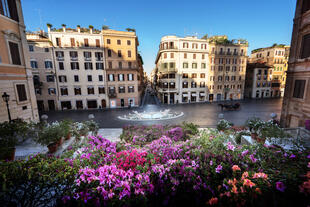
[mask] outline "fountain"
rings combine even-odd
[[[129,113],[128,115],[118,116],[118,118],[122,120],[133,121],[145,121],[160,120],[164,120],[178,118],[184,115],[184,113],[182,112],[171,112],[170,109],[164,109],[166,110],[154,111],[142,111],[144,112],[133,111],[133,113]]]

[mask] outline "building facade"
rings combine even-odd
[[[142,59],[137,50],[139,44],[138,39],[135,32],[131,31],[130,32],[126,31],[106,30],[102,30],[102,34],[104,43],[106,67],[107,92],[109,99],[109,106],[112,108],[119,107],[138,106],[140,105],[142,90],[143,92],[143,69],[142,65],[143,63]]]
[[[243,97],[243,92],[245,75],[247,42],[229,41],[226,36],[218,36],[202,39],[195,37],[187,37],[183,38],[174,36],[164,36],[161,41],[156,60],[157,78],[156,88],[160,100],[166,104],[187,103],[242,99]]]
[[[30,65],[28,61],[28,49],[25,31],[25,27],[20,0],[2,0],[0,3],[0,94],[1,96],[5,93],[9,95],[9,107],[12,120],[20,118],[20,119],[37,121],[39,118],[34,90]],[[8,114],[6,104],[1,97],[0,102],[0,122],[8,121]]]
[[[310,0],[297,0],[293,29],[291,44],[290,54],[288,64],[287,78],[280,122],[283,127],[294,127],[305,126],[305,120],[310,120]]]
[[[271,85],[272,77],[272,73],[273,67],[267,65],[263,63],[248,63],[247,65],[245,81],[244,97],[249,98],[270,98],[272,89]]]
[[[286,73],[288,66],[288,62],[289,52],[290,46],[273,44],[275,45],[269,47],[256,49],[251,52],[251,55],[249,61],[252,63],[264,63],[273,67],[272,74],[272,81],[271,85],[272,89],[270,95],[272,97],[282,97],[284,96],[284,92],[286,80]]]

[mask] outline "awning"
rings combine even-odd
[[[205,96],[205,94],[206,93],[202,92],[201,91],[200,96]]]
[[[197,96],[197,94],[195,93],[190,94],[193,96]]]
[[[183,97],[188,97],[188,94],[182,94]]]

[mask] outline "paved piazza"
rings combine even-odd
[[[128,108],[118,109],[85,110],[74,111],[76,110],[66,111],[62,111],[46,112],[41,114],[47,114],[49,122],[57,120],[67,119],[71,119],[75,121],[82,121],[87,120],[89,114],[94,114],[96,123],[97,121],[101,128],[120,128],[127,125],[141,125],[164,124],[175,124],[182,123],[183,121],[195,123],[201,127],[215,127],[218,120],[218,115],[223,112],[224,118],[234,123],[236,126],[243,125],[247,118],[255,116],[265,120],[270,119],[270,113],[278,113],[278,120],[280,117],[282,103],[282,99],[272,99],[250,100],[245,100],[239,101],[241,108],[236,111],[225,111],[221,112],[221,107],[218,106],[218,102],[210,103],[197,103],[189,104],[167,105],[155,105],[151,97],[146,97],[146,103],[143,107],[127,109]],[[135,111],[141,112],[146,111],[157,111],[164,110],[169,109],[173,112],[182,112],[185,114],[178,118],[167,120],[145,121],[130,121],[120,120],[118,116],[126,115]],[[237,101],[232,102],[237,104]]]

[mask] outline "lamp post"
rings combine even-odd
[[[4,102],[6,102],[7,109],[8,113],[9,122],[11,122],[11,117],[9,107],[9,103],[8,105],[9,97],[10,97],[5,91],[2,96]]]

